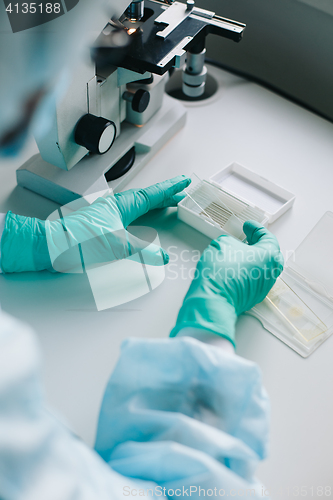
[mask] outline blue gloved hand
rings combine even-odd
[[[53,269],[64,272],[81,272],[93,265],[125,258],[145,249],[145,263],[152,265],[162,265],[167,263],[169,259],[168,254],[157,245],[147,243],[130,234],[126,229],[129,224],[152,209],[176,206],[182,197],[181,192],[190,184],[190,179],[183,176],[179,176],[164,182],[156,184],[145,189],[131,190],[121,193],[99,198],[91,205],[83,199],[79,201],[83,206],[78,210],[64,217],[59,209],[60,219],[43,221],[38,219],[15,215],[8,211],[6,218],[5,227],[1,241],[1,267],[4,273]]]
[[[181,329],[187,327],[193,327],[206,330],[226,338],[235,345],[235,325],[238,316],[244,312],[249,310],[264,299],[283,270],[283,259],[276,237],[265,228],[255,221],[247,221],[244,225],[243,229],[248,241],[248,245],[230,236],[222,236],[212,242],[202,255],[197,267],[198,274],[192,283],[185,298],[177,319],[176,325],[169,335],[174,338]]]
[[[260,497],[261,485],[256,478],[255,470],[258,462],[266,456],[268,446],[269,426],[269,404],[267,396],[262,386],[260,370],[255,364],[217,348],[187,337],[173,339],[128,339],[123,343],[120,358],[106,388],[100,413],[96,441],[96,449],[113,470],[131,478],[153,481],[166,490],[167,498],[190,498],[199,500],[210,495],[199,491],[199,487],[207,491],[215,488],[225,490],[213,497],[232,496],[232,489],[248,491],[257,487],[257,496],[251,492],[251,499]]]

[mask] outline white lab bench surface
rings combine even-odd
[[[210,243],[207,238],[179,220],[175,209],[151,212],[136,223],[156,228],[162,244],[169,251],[171,259],[166,271],[166,279],[156,290],[136,300],[118,307],[98,312],[86,276],[43,273],[27,273],[0,277],[0,298],[2,309],[31,325],[39,337],[43,359],[43,374],[47,399],[55,412],[64,417],[70,427],[89,444],[93,445],[101,399],[108,379],[117,360],[122,342],[128,336],[155,338],[166,338],[174,323],[196,265],[198,254]],[[333,210],[333,124],[265,89],[210,66],[209,71],[220,82],[217,94],[205,102],[187,105],[188,115],[187,124],[129,184],[127,188],[144,187],[177,175],[195,173],[207,179],[223,167],[236,161],[296,194],[295,206],[269,227],[279,239],[284,255],[296,248],[326,211]],[[271,442],[269,458],[260,466],[257,474],[276,500],[297,496],[297,487],[307,486],[307,496],[317,498],[317,487],[333,487],[332,460],[333,425],[333,336],[306,360],[302,358],[264,329],[256,319],[242,315],[237,324],[238,354],[258,363],[262,370],[264,383],[271,399]],[[32,138],[20,158],[1,162],[0,212],[9,210],[24,215],[45,218],[57,208],[56,204],[16,185],[15,169],[38,150]]]

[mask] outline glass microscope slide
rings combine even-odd
[[[301,299],[281,278],[278,278],[275,284],[265,299],[267,303],[293,332],[300,335],[305,340],[308,342],[312,340],[326,331],[327,327],[318,317]]]
[[[242,233],[243,223],[221,199],[221,196],[219,196],[218,189],[199,178],[195,173],[191,175],[192,182],[189,187],[185,189],[187,196],[200,208],[200,215],[206,217],[214,225],[237,237]]]

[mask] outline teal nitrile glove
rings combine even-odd
[[[265,228],[255,221],[247,221],[242,228],[247,237],[248,245],[230,236],[221,236],[212,242],[203,253],[197,267],[197,274],[190,287],[185,298],[177,319],[176,325],[170,333],[171,338],[176,336],[179,331],[186,327],[193,327],[206,330],[228,339],[235,345],[235,325],[238,316],[244,312],[249,310],[264,299],[283,270],[283,258],[276,237]]]
[[[129,224],[151,209],[175,206],[183,195],[179,194],[190,184],[190,179],[184,176],[179,176],[144,189],[126,191],[118,194],[99,198],[91,204],[82,199],[82,208],[67,215],[62,214],[66,209],[59,210],[59,219],[46,221],[15,215],[10,212],[6,215],[5,227],[1,241],[1,267],[4,273],[27,271],[35,271],[47,269],[65,272],[80,272],[94,265],[124,258],[144,250],[144,263],[151,265],[165,265],[169,259],[168,254],[157,245],[149,244],[130,234],[126,229]]]
[[[155,209],[160,209],[168,207],[176,207],[179,202],[186,196],[181,192],[191,183],[191,179],[185,176],[179,176],[160,183],[155,184],[147,188],[139,190],[133,189],[122,192],[114,195],[120,212],[122,217],[123,224],[125,228],[135,220],[149,211]]]

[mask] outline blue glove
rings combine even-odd
[[[86,269],[93,265],[125,258],[147,247],[147,243],[130,234],[125,228],[132,222],[150,210],[155,209],[176,206],[182,197],[179,193],[190,184],[190,180],[184,176],[180,176],[141,190],[131,190],[111,196],[100,198],[90,205],[86,201],[86,206],[60,219],[43,221],[38,219],[15,215],[8,211],[6,218],[5,227],[1,241],[1,266],[4,273],[27,271],[36,271],[54,268],[63,272],[82,272],[82,267]],[[152,265],[162,265],[167,263],[169,258],[166,252],[156,245],[150,245],[145,252],[145,263]],[[84,204],[86,200],[79,200]]]
[[[129,339],[123,343],[120,358],[110,379],[103,399],[97,432],[96,449],[113,470],[131,478],[153,481],[166,490],[167,498],[188,498],[191,489],[191,498],[199,500],[210,495],[207,489],[225,489],[225,497],[232,496],[231,489],[242,490],[257,489],[257,495],[261,498],[259,484],[254,475],[257,463],[266,456],[268,443],[269,404],[267,396],[262,386],[260,371],[255,364],[194,339],[184,337],[173,339]],[[199,487],[206,490],[206,495],[199,493]],[[253,493],[251,498],[258,497]]]
[[[243,229],[248,241],[248,245],[230,236],[222,236],[212,241],[208,248],[204,251],[197,267],[198,272],[189,289],[179,313],[176,324],[170,335],[174,338],[181,329],[187,327],[193,327],[206,330],[226,338],[235,345],[235,325],[238,316],[244,312],[249,310],[264,299],[283,270],[283,259],[276,237],[264,227],[254,221],[247,221],[244,225]]]

